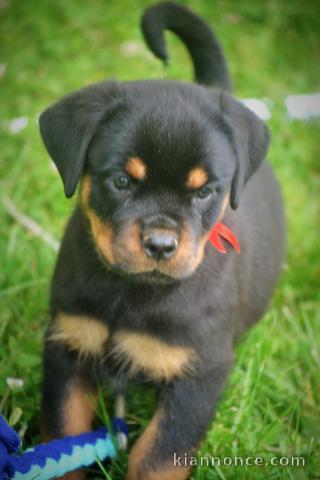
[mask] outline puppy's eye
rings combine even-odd
[[[120,174],[113,177],[113,183],[115,187],[119,190],[124,190],[128,188],[130,184],[130,178],[126,175],[124,174]]]
[[[209,198],[212,194],[213,192],[211,188],[207,186],[203,186],[202,188],[197,191],[197,196],[198,198],[203,200]]]

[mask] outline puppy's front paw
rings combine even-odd
[[[128,470],[126,480],[184,480],[188,478],[190,473],[190,468],[178,466],[174,466],[174,451],[171,455],[167,445],[162,443],[166,435],[163,435],[162,425],[162,421],[164,417],[164,412],[160,407],[156,412],[150,423],[133,447],[129,455]]]
[[[165,464],[159,465],[155,467],[156,469],[150,467],[143,463],[139,465],[135,465],[134,469],[129,462],[129,468],[126,480],[185,480],[189,478],[190,472],[190,468],[184,467],[174,466],[173,463],[166,462]]]

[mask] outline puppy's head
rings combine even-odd
[[[269,136],[266,128],[256,116],[229,95],[194,85],[186,85],[173,82],[141,82],[122,84],[106,82],[71,94],[45,111],[40,118],[40,129],[45,144],[61,175],[67,198],[73,195],[79,182],[81,203],[88,220],[97,249],[109,266],[117,271],[147,279],[180,279],[191,275],[202,260],[210,228],[221,218],[229,200],[232,208],[236,208],[244,185],[263,160],[267,149]]]

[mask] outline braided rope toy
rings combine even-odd
[[[105,427],[101,427],[95,431],[51,441],[46,444],[41,444],[33,448],[18,456],[17,453],[21,445],[18,434],[9,426],[0,414],[0,480],[49,480],[60,476],[83,467],[90,466],[98,460],[103,461],[108,458],[112,459],[116,456],[117,448],[112,435],[110,435]],[[128,432],[125,422],[122,418],[115,417],[112,423],[113,431],[117,437],[118,435],[127,437]]]

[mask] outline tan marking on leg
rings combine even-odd
[[[208,176],[204,168],[200,167],[194,167],[189,173],[187,179],[186,185],[188,188],[196,190],[204,186],[208,179]]]
[[[97,399],[97,393],[86,387],[79,381],[71,385],[68,395],[63,406],[63,430],[62,434],[65,436],[69,436],[78,435],[92,430],[92,423],[95,413],[94,403]],[[61,480],[86,480],[86,473],[82,470],[77,470],[72,472],[68,473],[61,477]]]
[[[147,170],[146,167],[145,163],[143,161],[140,157],[133,157],[128,160],[126,167],[126,170],[129,175],[136,180],[137,180],[141,181],[145,179]]]
[[[76,435],[90,431],[92,428],[92,422],[95,415],[95,409],[94,404],[96,403],[98,396],[96,391],[92,388],[86,386],[79,380],[75,380],[70,386],[65,399],[62,405],[62,421],[61,436],[69,436]],[[45,425],[41,421],[41,437],[44,442],[47,442],[55,438],[50,434],[47,433]]]
[[[84,385],[80,382],[76,382],[71,385],[67,397],[64,402],[63,411],[63,435],[78,435],[92,430],[92,423],[95,413],[94,404],[97,398],[97,393],[92,391],[92,390]]]
[[[161,420],[163,413],[161,409],[158,409],[150,422],[147,427],[138,439],[131,450],[128,461],[128,469],[127,480],[133,480],[144,479],[144,476],[138,476],[142,474],[143,465],[142,467],[143,460],[148,458],[148,455],[151,450],[158,431]]]
[[[89,387],[87,387],[79,380],[78,380],[71,384],[66,397],[62,405],[62,422],[61,437],[78,435],[92,430],[92,424],[95,414],[95,408],[94,406],[97,401],[98,396],[96,391]],[[83,470],[77,470],[58,477],[62,480],[86,480],[86,475]],[[45,425],[41,421],[41,437],[43,442],[48,442],[56,438],[46,432]]]
[[[139,372],[143,372],[153,380],[164,380],[168,381],[175,377],[184,375],[192,372],[194,367],[193,362],[196,358],[194,350],[190,348],[170,345],[159,339],[150,335],[126,331],[120,331],[113,337],[114,343],[111,352],[123,365],[129,367],[129,375],[134,375]]]
[[[173,456],[172,458],[172,464],[167,462],[154,468],[148,467],[148,460],[160,428],[161,420],[163,416],[163,412],[161,408],[159,408],[154,415],[148,426],[136,442],[130,452],[128,463],[128,472],[126,480],[184,480],[189,476],[190,469],[185,467],[173,466]]]
[[[82,179],[81,192],[81,204],[88,219],[90,223],[92,235],[98,250],[103,256],[110,264],[114,264],[114,257],[112,247],[112,230],[110,226],[102,221],[95,212],[91,209],[89,205],[89,201],[91,189],[91,181],[90,177],[86,176]]]
[[[48,338],[49,341],[60,342],[67,344],[70,350],[77,351],[80,357],[86,357],[89,355],[103,355],[105,346],[109,336],[108,327],[94,318],[82,316],[59,313],[54,322],[53,328]]]

